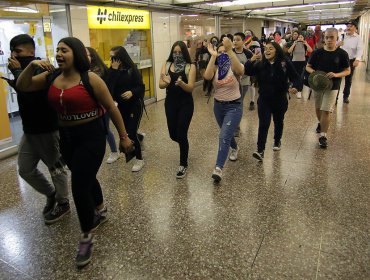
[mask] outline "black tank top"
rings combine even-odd
[[[166,91],[168,97],[179,98],[192,98],[192,94],[183,90],[180,86],[175,85],[175,83],[181,75],[181,78],[184,83],[188,83],[188,79],[185,73],[185,69],[182,71],[177,73],[173,72],[169,69],[168,72],[169,76],[170,74],[171,81],[169,85],[167,86]]]

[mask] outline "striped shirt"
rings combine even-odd
[[[215,90],[214,97],[216,100],[221,101],[231,101],[239,99],[241,96],[240,92],[240,88],[238,80],[233,73],[230,66],[230,68],[225,78],[221,80],[218,80],[218,68],[216,71],[213,81],[213,86]]]

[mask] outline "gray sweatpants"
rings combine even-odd
[[[66,169],[60,153],[59,144],[59,131],[55,131],[50,133],[36,134],[24,134],[19,145],[18,158],[19,175],[30,185],[37,191],[46,196],[50,196],[56,190],[56,199],[58,203],[63,203],[68,202],[68,181]],[[53,184],[53,186],[46,178],[43,173],[41,173],[37,166],[40,160],[42,160],[49,170]]]

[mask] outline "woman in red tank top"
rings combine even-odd
[[[60,75],[55,78],[51,85],[48,78],[49,73],[54,71],[54,67],[49,62],[38,60],[30,63],[20,76],[17,82],[17,88],[25,92],[38,91],[44,89],[48,90],[48,100],[59,114],[60,134],[60,143],[61,153],[71,172],[72,191],[82,232],[75,263],[79,268],[86,265],[91,261],[93,244],[92,231],[107,220],[107,209],[104,204],[102,191],[96,176],[103,159],[106,145],[105,140],[106,130],[101,117],[102,111],[107,110],[120,136],[120,150],[125,151],[132,149],[132,141],[128,138],[124,124],[120,113],[116,107],[105,83],[99,76],[89,71],[90,65],[85,47],[79,39],[70,37],[59,40],[56,52],[56,58],[59,68]],[[48,71],[32,77],[34,71],[38,66]],[[87,77],[88,83],[92,89],[93,93],[88,91],[89,86],[81,83],[82,77]]]

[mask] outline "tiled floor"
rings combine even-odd
[[[215,187],[211,178],[217,151],[218,131],[211,106],[198,88],[194,94],[196,105],[194,117],[189,131],[190,145],[189,173],[184,180],[176,180],[175,175],[179,158],[177,145],[168,137],[163,102],[148,106],[149,119],[143,117],[142,130],[146,132],[145,168],[137,174],[131,173],[131,165],[121,160],[111,165],[103,164],[99,174],[110,213],[110,221],[99,229],[92,263],[82,270],[77,270],[74,265],[79,229],[75,208],[68,217],[53,226],[45,226],[41,213],[45,200],[17,176],[15,157],[0,162],[0,279],[336,279],[351,280],[370,279],[370,136],[369,132],[370,106],[370,84],[364,72],[358,71],[355,77],[350,105],[344,105],[340,99],[333,116],[329,134],[329,147],[326,151],[318,148],[313,100],[291,98],[286,118],[281,152],[266,151],[264,164],[259,163],[250,156],[255,149],[258,124],[256,111],[245,111],[242,123],[242,135],[238,140],[241,148],[238,162],[227,162],[222,183]],[[271,128],[267,147],[272,147],[272,132]]]

